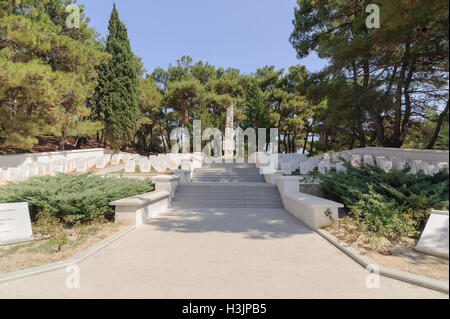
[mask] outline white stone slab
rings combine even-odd
[[[188,161],[182,161],[181,164],[181,169],[184,170],[191,171],[192,169],[192,163]]]
[[[331,161],[327,159],[324,159],[320,161],[318,165],[318,171],[323,174],[330,170],[331,166]]]
[[[135,173],[136,168],[136,164],[135,160],[131,159],[132,160],[128,160],[125,164],[125,172],[128,173]]]
[[[87,164],[87,160],[83,158],[79,158],[81,159],[77,159],[76,164],[76,172],[81,173],[87,172],[88,168]]]
[[[139,168],[142,173],[149,173],[151,171],[151,167],[152,167],[151,163],[149,159],[145,157],[141,157],[138,163]]]
[[[39,175],[39,169],[36,163],[29,165],[29,177],[34,177]]]
[[[364,155],[363,160],[365,165],[370,165],[374,166],[375,162],[373,156],[371,155]]]
[[[387,173],[389,173],[393,167],[393,162],[384,158],[377,158],[377,166],[382,169]]]
[[[9,203],[7,204],[0,204],[0,245],[4,245],[22,242],[34,240],[33,236],[29,212],[28,207],[28,203]]]
[[[38,175],[41,176],[45,176],[50,174],[50,163],[43,162],[39,162],[37,163],[38,171]]]
[[[433,211],[428,221],[420,239],[418,244],[415,249],[418,251],[428,254],[442,257],[449,258],[449,211]]]
[[[97,158],[96,165],[96,169],[102,169],[106,167],[109,163],[111,158],[110,155],[105,155]]]
[[[361,156],[359,155],[352,155],[351,160],[351,165],[354,167],[359,167],[361,164]]]
[[[118,154],[116,154],[112,156],[111,159],[111,165],[119,165],[120,163],[120,155]]]
[[[399,170],[403,170],[406,165],[406,161],[403,160],[399,158],[395,158],[395,156],[392,160],[393,168]]]
[[[87,159],[87,163],[88,169],[91,169],[95,167],[97,162],[97,157],[90,157]]]
[[[345,167],[343,162],[338,162],[336,165],[336,171],[339,172],[345,172],[347,171],[346,167]]]

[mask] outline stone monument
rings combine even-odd
[[[24,242],[34,240],[33,236],[29,212],[28,207],[28,203],[24,202],[25,203],[14,203],[0,204],[0,246],[5,245]]]
[[[232,163],[234,156],[234,111],[233,106],[230,106],[227,110],[227,114],[225,131],[224,150],[224,157],[227,162],[231,161]]]

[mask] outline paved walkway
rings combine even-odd
[[[284,210],[254,209],[197,209],[180,211],[171,210],[153,222],[128,234],[113,244],[80,264],[81,285],[79,289],[67,289],[64,284],[68,274],[61,270],[30,277],[0,285],[0,298],[215,298],[449,298],[444,294],[382,277],[380,289],[367,289],[365,283],[367,274],[365,270],[318,235],[310,230]]]

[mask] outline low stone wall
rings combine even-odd
[[[411,149],[385,148],[383,147],[369,147],[347,151],[351,154],[360,155],[371,155],[375,157],[379,156],[383,156],[393,158],[393,157],[412,162],[416,160],[420,160],[432,163],[443,162],[449,162],[449,151],[435,150]]]
[[[314,196],[319,197],[323,197],[323,195],[319,189],[317,184],[300,184],[300,192],[303,193]]]

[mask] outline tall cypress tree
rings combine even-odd
[[[137,129],[137,123],[139,116],[138,100],[139,90],[139,81],[136,60],[131,48],[126,27],[119,18],[115,3],[109,20],[109,33],[106,45],[106,51],[112,56],[108,63],[102,64],[99,68],[99,84],[96,90],[97,94],[97,109],[100,120],[104,123],[104,134],[107,142],[109,142],[115,151],[119,150],[133,139]]]

